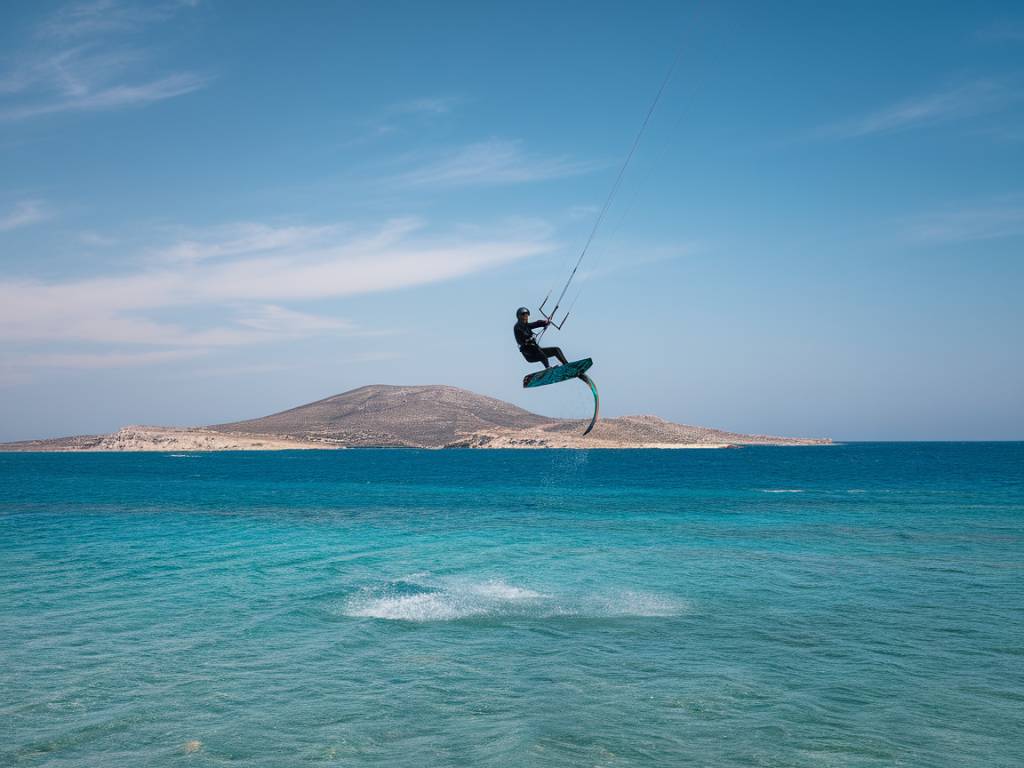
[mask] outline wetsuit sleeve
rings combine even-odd
[[[545,320],[538,320],[530,323],[527,326],[531,329],[542,327],[548,322]]]

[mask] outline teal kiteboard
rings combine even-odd
[[[593,366],[592,358],[587,358],[554,367],[548,368],[525,376],[523,380],[523,387],[528,388],[557,383],[571,379],[578,378],[589,386],[594,397],[594,414],[587,428],[583,434],[589,434],[597,422],[599,415],[599,395],[595,384],[585,373]]]
[[[523,380],[523,387],[527,388],[548,385],[579,377],[592,367],[593,363],[592,359],[587,358],[578,361],[570,362],[564,365],[547,368],[525,376]]]

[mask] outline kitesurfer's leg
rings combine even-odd
[[[520,349],[525,359],[529,362],[539,362],[543,364],[544,368],[549,368],[550,366],[547,360],[548,356],[542,348],[534,344],[535,345],[526,345]]]
[[[569,362],[559,347],[548,347],[541,349],[546,357],[557,357],[561,364],[565,365]]]

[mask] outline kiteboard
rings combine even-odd
[[[528,388],[557,383],[577,377],[589,386],[593,395],[595,406],[592,419],[583,434],[589,434],[594,427],[599,417],[599,395],[595,383],[586,375],[586,371],[592,367],[593,363],[591,357],[543,370],[525,376],[523,380],[523,387]]]
[[[528,388],[557,383],[573,378],[580,378],[593,364],[591,357],[577,361],[573,361],[563,365],[547,368],[525,376],[523,380],[523,387]]]

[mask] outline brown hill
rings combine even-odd
[[[558,421],[531,413],[506,402],[458,388],[444,385],[410,386],[370,385],[262,418],[213,426],[208,429],[232,433],[277,435],[306,440],[310,439],[349,446],[443,447],[478,432],[497,429],[514,431],[553,424]]]

